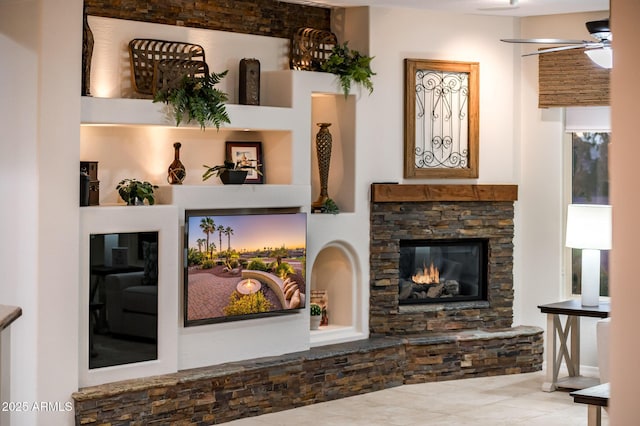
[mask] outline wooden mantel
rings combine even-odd
[[[447,184],[439,185],[417,184],[403,184],[373,183],[371,187],[371,197],[373,202],[383,203],[384,202],[416,202],[439,201],[516,201],[518,189],[516,185],[459,185]]]

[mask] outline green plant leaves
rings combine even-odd
[[[325,63],[322,64],[322,70],[337,75],[343,92],[346,98],[349,95],[352,82],[359,84],[366,88],[370,94],[373,92],[373,84],[370,78],[375,74],[371,68],[371,62],[373,58],[366,55],[362,55],[358,51],[350,49],[347,41],[343,44],[334,46],[331,54]]]
[[[225,160],[223,165],[209,166],[203,164],[203,167],[207,168],[202,177],[203,181],[205,181],[214,175],[219,176],[227,170],[255,170],[255,172],[261,175],[263,174],[259,169],[259,163],[257,166],[245,165],[241,165],[228,160]]]
[[[225,106],[228,97],[226,93],[214,87],[227,75],[228,69],[218,74],[212,73],[203,77],[184,77],[179,87],[156,92],[153,102],[163,102],[173,107],[177,127],[181,124],[186,117],[186,122],[197,121],[203,131],[207,125],[212,125],[219,129],[222,124],[231,122]]]
[[[137,200],[143,201],[147,200],[149,205],[154,205],[155,201],[154,190],[159,187],[146,181],[140,181],[136,179],[123,179],[117,184],[116,189],[121,198],[129,205],[135,205]]]

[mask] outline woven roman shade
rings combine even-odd
[[[539,108],[581,106],[604,106],[609,105],[610,94],[609,90],[610,70],[600,67],[592,62],[584,52],[583,48],[543,54],[539,55]]]

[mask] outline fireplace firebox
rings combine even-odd
[[[399,276],[399,304],[438,303],[460,301],[467,301],[486,300],[487,286],[488,239],[455,239],[451,240],[400,240]]]

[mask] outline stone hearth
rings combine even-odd
[[[81,389],[74,394],[76,425],[147,425],[152,424],[209,425],[351,396],[402,385],[473,377],[532,372],[540,369],[542,354],[542,330],[536,327],[517,327],[504,331],[467,331],[442,335],[399,337],[381,337],[314,348],[308,351],[181,371],[177,373],[112,383]]]

